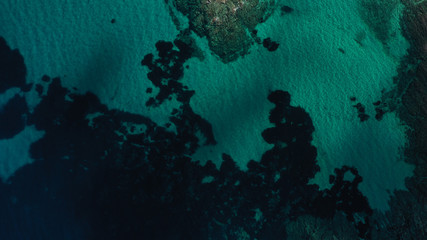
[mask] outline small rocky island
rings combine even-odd
[[[175,8],[189,19],[190,24],[189,28],[201,37],[207,37],[210,49],[225,63],[233,61],[249,52],[250,47],[255,41],[253,37],[250,33],[254,31],[256,26],[260,23],[264,22],[272,13],[276,4],[276,0],[171,0],[172,4]]]

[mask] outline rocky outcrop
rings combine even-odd
[[[0,74],[2,78],[0,82],[0,94],[5,92],[9,89],[14,87],[18,87],[23,91],[28,91],[31,87],[31,85],[27,85],[25,77],[26,77],[27,71],[24,61],[23,57],[17,49],[13,50],[7,45],[5,40],[0,36]]]
[[[425,223],[427,222],[427,178],[427,1],[400,0],[405,6],[404,14],[401,19],[401,25],[404,35],[411,45],[398,70],[400,74],[394,79],[397,86],[394,95],[395,106],[390,105],[392,110],[396,110],[399,116],[408,126],[407,137],[408,135],[408,143],[405,152],[405,161],[415,166],[414,175],[410,178],[406,179],[406,185],[409,191],[395,191],[389,202],[390,206],[390,210],[383,214],[375,214],[374,219],[375,225],[373,233],[373,239],[426,239],[427,235],[427,227]]]
[[[253,31],[258,24],[265,21],[271,14],[275,5],[275,0],[172,0],[172,4],[183,14],[189,19],[191,30],[201,37],[207,37],[210,49],[225,63],[233,61],[243,55],[247,54],[254,40],[250,33]]]
[[[412,58],[412,68],[408,70],[411,74],[411,78],[402,96],[402,102],[401,106],[398,110],[400,117],[409,125],[411,129],[408,133],[409,137],[409,146],[406,152],[408,156],[406,160],[416,165],[415,174],[414,178],[419,178],[427,176],[427,1],[414,3],[414,1],[402,0],[406,6],[406,10],[401,22],[404,24],[406,37],[411,43],[410,57]],[[416,185],[422,184],[425,190],[427,182],[419,181]],[[427,196],[427,191],[422,195]]]

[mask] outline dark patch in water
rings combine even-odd
[[[284,13],[290,13],[294,11],[294,9],[288,6],[284,6],[286,5],[283,6],[280,8],[282,12],[282,16]]]
[[[43,86],[40,84],[36,84],[35,87],[35,89],[39,96],[41,96],[43,93]]]
[[[167,99],[174,97],[182,104],[176,111],[180,113],[178,116],[171,116],[170,121],[175,124],[178,133],[183,140],[191,140],[191,145],[194,151],[197,147],[198,141],[194,134],[199,131],[205,138],[205,144],[216,144],[213,134],[211,125],[199,115],[195,114],[190,106],[190,98],[194,95],[194,91],[190,90],[180,82],[184,72],[183,66],[186,61],[193,56],[194,49],[182,41],[178,39],[173,42],[157,41],[156,46],[159,58],[155,59],[153,54],[147,54],[141,62],[143,66],[147,66],[150,70],[147,76],[154,86],[160,89],[159,93],[155,97],[151,97],[146,103],[146,106],[155,107],[160,105]],[[175,51],[174,47],[178,48]]]
[[[13,50],[9,48],[4,38],[0,37],[0,74],[1,78],[0,85],[0,94],[3,93],[10,88],[17,87],[24,91],[26,88],[26,81],[25,77],[27,72],[23,57],[17,49]]]
[[[357,109],[358,114],[358,118],[359,118],[361,122],[367,121],[369,119],[369,115],[367,113],[366,115],[365,106],[360,103],[358,103],[355,105],[352,106]]]
[[[268,51],[273,52],[271,51],[276,51],[278,49],[279,45],[277,42],[273,41],[269,38],[267,38],[263,40],[263,47],[267,49]]]
[[[0,183],[0,222],[0,235],[5,239],[28,238],[41,239],[239,239],[242,233],[258,239],[286,239],[286,225],[289,220],[308,214],[327,219],[338,211],[344,212],[359,230],[359,236],[369,238],[369,222],[360,222],[353,215],[367,216],[372,212],[365,198],[357,188],[362,179],[354,168],[344,167],[335,171],[335,176],[331,176],[332,188],[320,192],[318,186],[307,183],[320,170],[316,160],[316,148],[311,144],[314,127],[308,114],[302,108],[290,106],[290,93],[283,91],[273,91],[267,99],[276,105],[270,112],[269,120],[274,126],[261,132],[264,140],[275,145],[264,154],[259,162],[252,160],[247,163],[248,171],[240,170],[231,156],[223,153],[219,170],[210,160],[203,166],[190,158],[199,146],[200,134],[206,139],[205,144],[214,143],[211,125],[192,111],[189,101],[194,93],[178,81],[182,74],[182,65],[192,54],[179,42],[175,41],[176,51],[172,43],[162,42],[156,44],[160,57],[154,60],[154,54],[147,54],[142,63],[150,68],[149,78],[160,91],[152,106],[157,106],[168,97],[174,95],[181,106],[173,111],[169,121],[176,126],[176,133],[158,125],[147,117],[107,108],[93,93],[74,94],[62,86],[59,78],[54,78],[48,85],[47,91],[31,114],[26,109],[21,115],[29,115],[27,124],[45,132],[43,137],[31,145],[30,153],[35,162],[22,167],[9,179],[8,184]],[[353,182],[343,180],[346,171],[354,175]],[[142,124],[144,131],[136,131]],[[208,176],[212,181],[203,181]]]
[[[0,108],[0,139],[7,139],[12,138],[20,132],[25,128],[26,121],[26,117],[28,113],[28,107],[25,98],[17,94],[13,98],[8,101],[6,105]]]

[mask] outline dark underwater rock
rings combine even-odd
[[[383,109],[379,108],[375,108],[376,114],[375,116],[376,120],[380,121],[381,120],[382,120],[384,114],[386,113]]]
[[[50,81],[50,77],[46,75],[43,75],[41,79],[43,82],[49,82]]]
[[[43,91],[43,86],[40,84],[36,84],[35,89],[39,96],[42,95]]]
[[[4,107],[0,108],[0,139],[8,139],[13,137],[24,129],[26,124],[26,117],[29,113],[28,114],[29,109],[28,108],[27,103],[24,97],[16,95],[8,101]]]
[[[281,7],[281,11],[285,13],[290,13],[294,11],[294,9],[288,6],[285,6],[285,5]]]
[[[269,38],[267,38],[263,40],[263,46],[269,51],[276,51],[278,49],[279,45],[278,43],[273,41]]]
[[[4,38],[0,37],[0,77],[1,75],[0,82],[0,94],[4,92],[10,88],[17,87],[23,89],[26,85],[26,78],[27,70],[24,61],[23,57],[18,50],[14,50],[10,49],[6,42]]]
[[[189,105],[191,97],[194,95],[194,91],[188,89],[180,81],[184,73],[183,64],[193,56],[195,49],[179,38],[173,42],[159,41],[155,44],[158,52],[158,58],[154,58],[153,54],[147,54],[142,61],[141,64],[148,67],[150,71],[147,75],[148,79],[152,82],[155,87],[159,88],[159,92],[155,97],[151,97],[146,103],[146,106],[152,107],[156,107],[163,103],[166,99],[170,99],[174,96],[177,101],[181,103],[180,112],[176,115],[170,117],[170,121],[176,125],[178,132],[182,135],[183,139],[187,140],[191,142],[191,151],[195,151],[198,146],[199,139],[188,133],[200,132],[205,138],[204,144],[216,144],[213,134],[211,125],[205,119],[194,113]]]
[[[408,189],[404,191],[394,191],[389,201],[390,210],[383,214],[378,214],[375,219],[377,223],[374,229],[373,239],[378,239],[382,240],[391,239],[423,239],[427,238],[426,232],[427,212],[425,201],[427,194],[427,182],[425,176],[427,176],[427,121],[427,110],[426,106],[427,102],[426,96],[427,92],[427,52],[425,47],[427,43],[427,28],[426,24],[427,10],[427,2],[404,0],[402,2],[405,6],[401,19],[401,28],[406,30],[402,32],[411,45],[407,51],[407,55],[402,60],[400,69],[396,78],[397,89],[396,100],[398,104],[396,112],[405,125],[411,130],[406,131],[408,142],[405,147],[405,162],[412,164],[415,168],[413,171],[413,176],[406,178],[405,185]],[[380,107],[379,110],[387,110]]]
[[[215,143],[210,123],[192,111],[190,101],[195,92],[184,85],[180,80],[183,73],[182,65],[191,56],[191,49],[177,40],[173,43],[162,41],[157,44],[158,57],[148,53],[142,62],[150,71],[147,76],[160,93],[151,101],[152,108],[171,97],[176,97],[179,106],[172,111],[168,125],[175,125],[175,131],[159,125],[147,117],[109,108],[92,93],[78,94],[63,86],[59,77],[45,82],[47,90],[31,114],[26,110],[14,115],[21,117],[28,113],[28,121],[23,124],[34,125],[37,130],[44,131],[44,136],[31,145],[30,153],[35,162],[18,169],[7,185],[0,183],[0,205],[1,230],[14,229],[0,232],[17,236],[48,225],[54,227],[36,235],[45,238],[63,239],[72,236],[77,239],[239,239],[243,236],[250,239],[286,239],[288,222],[309,214],[326,225],[331,215],[346,214],[347,219],[340,219],[350,229],[349,234],[357,234],[362,237],[368,236],[370,228],[369,221],[362,222],[356,215],[366,220],[370,208],[357,187],[362,180],[355,168],[344,167],[335,171],[335,176],[331,177],[332,188],[320,191],[317,185],[308,183],[320,169],[317,163],[317,150],[312,144],[313,122],[304,109],[290,105],[291,95],[287,92],[279,90],[269,93],[268,100],[275,104],[268,117],[273,126],[264,130],[261,134],[266,142],[273,143],[273,147],[264,153],[259,161],[252,160],[248,162],[246,171],[239,168],[231,156],[224,152],[219,170],[210,160],[203,166],[192,157],[203,141],[205,145]],[[343,179],[347,172],[355,177],[350,181]],[[24,105],[26,98],[16,97]]]
[[[358,116],[361,122],[367,121],[368,120],[370,116],[364,113],[359,113]]]
[[[357,115],[361,122],[367,121],[368,120],[370,116],[369,115],[365,113],[365,106],[360,103],[358,103],[352,106],[357,109],[358,115]],[[355,101],[355,98],[354,99]]]

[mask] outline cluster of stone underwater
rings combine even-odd
[[[276,4],[276,0],[172,0],[174,6],[189,19],[191,30],[201,37],[207,37],[210,49],[224,62],[230,62],[235,60],[239,57],[248,53],[251,45],[254,41],[254,37],[255,27],[260,23],[264,22],[272,13]]]
[[[303,108],[291,106],[291,96],[287,91],[277,90],[270,93],[267,100],[275,105],[268,117],[273,126],[264,130],[261,134],[263,139],[274,146],[264,153],[260,161],[250,160],[245,171],[239,168],[231,156],[224,153],[219,168],[209,161],[203,166],[191,157],[202,144],[215,144],[211,124],[191,110],[190,99],[196,93],[182,83],[185,62],[193,56],[195,50],[178,38],[173,42],[160,41],[156,44],[157,54],[147,54],[141,64],[149,69],[147,76],[157,91],[146,91],[154,96],[147,101],[147,107],[158,107],[165,101],[174,98],[180,105],[171,112],[169,124],[162,126],[144,116],[109,108],[92,93],[80,93],[62,86],[60,78],[51,78],[45,75],[34,84],[26,82],[26,69],[22,55],[8,47],[4,39],[0,38],[0,92],[14,88],[22,89],[0,112],[4,117],[18,123],[8,135],[16,135],[27,126],[33,126],[44,133],[43,137],[31,144],[29,153],[35,161],[19,169],[5,184],[0,181],[0,220],[0,236],[4,239],[16,239],[16,235],[47,223],[69,234],[74,233],[76,228],[67,217],[60,218],[45,213],[50,208],[64,216],[76,216],[76,222],[85,224],[87,237],[77,237],[73,239],[307,239],[313,233],[307,228],[314,225],[322,232],[321,236],[336,236],[340,239],[369,239],[370,229],[368,218],[373,213],[366,199],[357,188],[362,179],[355,168],[344,166],[330,176],[331,189],[322,190],[309,182],[320,169],[316,162],[317,150],[311,143],[314,127],[310,117]],[[37,92],[40,100],[31,113],[27,105],[25,94],[32,91]],[[41,221],[27,225],[28,216],[40,216]],[[11,198],[20,199],[13,204],[9,204]],[[19,214],[23,209],[28,209],[29,213]],[[350,173],[352,180],[345,179]],[[10,137],[0,135],[0,139]],[[56,232],[48,232],[51,237]],[[334,223],[328,226],[329,219]]]
[[[377,229],[373,239],[427,239],[427,190],[427,183],[426,179],[427,173],[427,120],[427,108],[425,108],[427,101],[427,51],[427,1],[402,0],[400,1],[404,6],[400,22],[402,33],[411,45],[407,50],[407,54],[403,57],[397,70],[399,74],[392,79],[396,84],[396,88],[384,94],[384,99],[380,105],[380,107],[386,103],[391,111],[395,111],[399,117],[408,127],[407,133],[408,143],[405,150],[405,161],[415,166],[412,177],[406,178],[405,183],[408,190],[395,190],[389,201],[390,211],[385,212],[382,219],[378,217],[374,221],[383,227]]]

